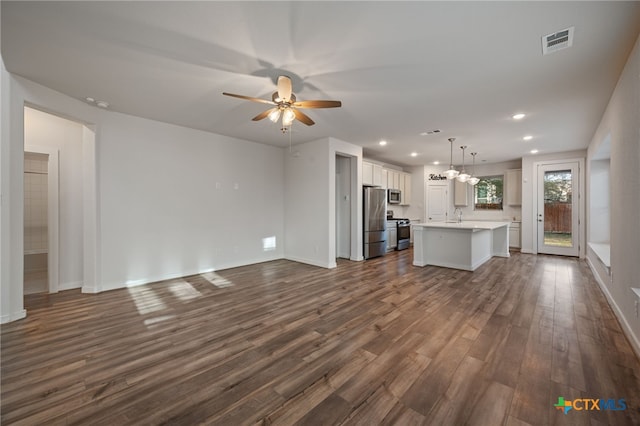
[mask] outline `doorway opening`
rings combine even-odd
[[[96,211],[95,196],[95,132],[84,124],[25,105],[24,110],[24,152],[25,164],[23,180],[24,214],[24,231],[23,236],[24,256],[23,279],[20,285],[22,294],[46,292],[53,293],[63,290],[81,288],[86,292],[94,292],[95,284]]]
[[[58,198],[49,196],[50,191],[56,193],[57,189],[49,183],[49,169],[50,155],[46,153],[25,151],[24,158],[24,294],[30,294],[48,292],[52,283],[56,287],[55,277],[49,277],[49,272],[55,270],[55,266],[50,264],[50,259],[58,256],[54,253],[56,244],[50,244],[50,234],[55,233],[54,229],[50,229],[50,223],[51,209],[57,209],[57,205],[50,206],[50,198]]]
[[[351,183],[352,177],[352,171],[351,158],[343,155],[336,155],[336,176],[335,181],[336,207],[335,211],[336,217],[336,224],[335,228],[336,232],[336,258],[350,259],[352,256],[351,250],[352,204],[352,187]]]

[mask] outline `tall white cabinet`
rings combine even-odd
[[[505,171],[506,191],[505,197],[506,201],[506,204],[512,206],[520,206],[522,203],[522,169],[513,169]]]
[[[467,182],[461,182],[454,178],[454,206],[459,207],[464,207],[468,206],[468,202],[469,186]]]

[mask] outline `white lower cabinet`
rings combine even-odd
[[[396,222],[394,221],[388,221],[387,224],[387,233],[388,237],[387,244],[387,251],[391,251],[396,249],[397,245],[397,233]]]
[[[520,222],[512,222],[509,228],[509,247],[516,248],[521,248],[521,231]]]

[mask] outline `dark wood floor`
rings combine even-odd
[[[576,259],[515,253],[510,259],[494,258],[473,273],[434,267],[411,267],[411,250],[364,262],[340,261],[336,270],[327,270],[283,260],[94,295],[70,291],[52,295],[34,295],[26,297],[27,319],[2,326],[1,424],[80,424],[103,425],[148,424],[338,424],[529,425],[542,424],[613,425],[640,424],[640,364],[585,263]],[[561,395],[567,400],[578,398],[624,398],[629,406],[625,411],[570,411],[566,415],[552,407]]]

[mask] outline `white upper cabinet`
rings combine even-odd
[[[365,185],[373,185],[374,178],[373,177],[373,164],[365,161],[363,161],[362,164],[362,184]]]
[[[396,189],[401,191],[401,205],[409,205],[411,202],[411,174],[391,169],[385,169],[380,165],[367,161],[362,161],[362,185],[369,185],[378,186],[387,189]]]
[[[387,185],[388,189],[400,189],[400,172],[391,169],[387,169]]]
[[[460,207],[464,207],[468,206],[468,196],[469,186],[467,182],[461,182],[454,178],[454,206]]]
[[[370,185],[384,187],[386,186],[386,182],[383,182],[383,169],[381,165],[376,164],[366,161],[362,161],[362,185]]]
[[[381,172],[383,171],[382,166],[375,164],[373,164],[373,185],[382,187],[383,186],[382,177],[383,173]]]
[[[506,188],[506,204],[513,206],[520,206],[522,202],[522,169],[514,169],[512,170],[508,170],[505,172]]]

